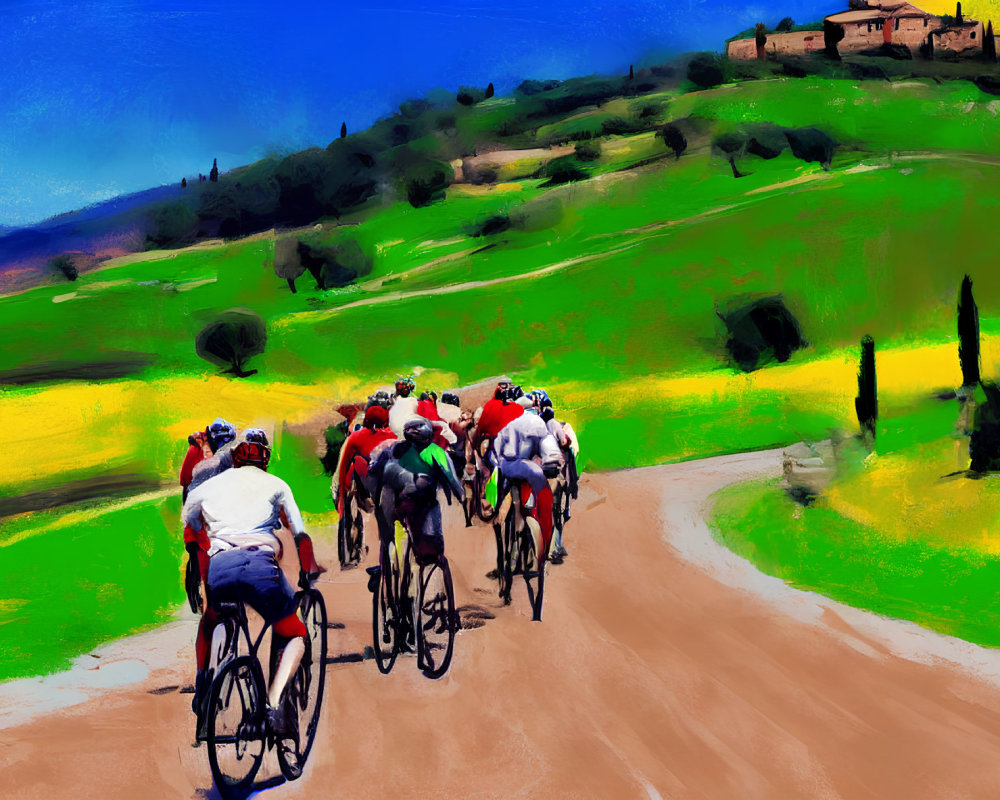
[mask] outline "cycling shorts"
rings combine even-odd
[[[282,572],[273,553],[269,548],[255,546],[245,549],[233,549],[220,552],[210,557],[207,580],[209,605],[230,602],[245,602],[269,623],[274,623],[294,613],[297,607],[293,589]]]

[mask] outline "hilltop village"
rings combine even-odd
[[[988,56],[995,57],[996,50],[992,24],[963,17],[959,2],[954,16],[931,14],[903,0],[868,1],[852,0],[849,9],[825,17],[821,26],[816,25],[812,30],[793,30],[794,24],[779,25],[775,32],[767,32],[760,24],[754,37],[730,40],[727,50],[728,58],[735,60],[753,60],[775,55],[802,55],[834,49],[838,52],[878,55],[890,50],[905,57],[909,56],[960,58]]]

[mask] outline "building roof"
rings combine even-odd
[[[936,16],[901,0],[886,0],[886,2],[870,2],[868,9],[852,10],[827,16],[825,19],[831,22],[840,24],[857,23],[887,19],[906,18],[930,18]]]

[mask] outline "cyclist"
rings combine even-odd
[[[183,489],[182,498],[186,500],[189,491],[195,468],[201,461],[211,458],[222,445],[233,440],[236,434],[235,429],[229,422],[220,417],[201,431],[197,431],[188,437],[189,448],[183,461],[179,477],[179,482]]]
[[[282,548],[275,530],[286,524],[295,537],[300,567],[300,585],[305,583],[309,574],[323,571],[314,560],[311,543],[292,494],[286,482],[266,472],[271,452],[265,431],[252,427],[241,434],[232,450],[233,468],[217,475],[192,491],[183,509],[185,546],[201,567],[206,601],[196,640],[197,673],[192,707],[198,717],[199,736],[204,731],[206,698],[212,677],[207,668],[211,638],[219,617],[214,605],[223,602],[244,601],[270,623],[280,654],[268,694],[268,713],[276,733],[296,736],[297,716],[280,702],[285,685],[297,669],[305,649],[306,628],[296,613],[294,592],[278,564]]]
[[[444,392],[441,397],[441,402],[436,408],[441,419],[446,422],[456,438],[448,452],[451,457],[457,473],[461,475],[469,458],[467,451],[469,440],[468,432],[472,424],[472,413],[460,408],[460,401],[457,395],[451,392]]]
[[[388,411],[393,406],[393,395],[384,390],[377,390],[374,394],[370,395],[365,407],[366,410],[374,405],[380,406]]]
[[[334,480],[333,488],[339,514],[343,514],[343,501],[350,487],[352,469],[358,475],[370,496],[374,496],[373,489],[366,481],[370,457],[375,447],[384,441],[395,440],[396,436],[388,427],[389,412],[381,405],[372,405],[365,411],[363,427],[349,436],[344,444],[337,476]],[[359,501],[367,502],[368,498],[359,498]],[[365,510],[372,511],[371,506]]]
[[[421,417],[407,421],[404,427],[404,441],[382,447],[375,451],[369,473],[377,484],[375,513],[382,542],[391,541],[394,535],[394,522],[408,521],[415,556],[420,564],[431,563],[444,552],[441,509],[437,499],[437,489],[443,489],[450,504],[452,494],[461,497],[464,489],[446,452],[432,441],[434,433],[430,422]],[[377,583],[378,567],[368,569]]]
[[[570,497],[576,498],[578,491],[578,476],[576,468],[576,458],[578,451],[578,445],[575,433],[570,424],[556,419],[552,401],[544,390],[537,389],[531,391],[527,395],[539,409],[540,416],[558,443],[563,456],[566,476],[566,486]],[[556,535],[552,556],[553,563],[560,563],[568,554],[563,544],[561,529]],[[565,510],[565,521],[571,517],[568,504]]]
[[[503,427],[523,414],[525,408],[515,400],[524,395],[520,388],[504,377],[500,379],[494,393],[494,397],[483,406],[476,419],[476,425],[473,435],[472,447],[478,450],[483,440],[495,437]]]
[[[401,377],[396,380],[395,389],[396,393],[393,404],[389,411],[389,426],[398,438],[403,437],[403,429],[406,421],[419,416],[417,412],[418,399],[412,395],[415,388],[415,380],[411,377]]]
[[[436,401],[436,393],[429,391],[421,394],[416,410],[417,414],[430,421],[435,432],[434,443],[448,451],[457,441],[457,437],[450,427],[440,416]]]
[[[213,423],[207,430],[208,441],[213,453],[211,457],[201,461],[194,466],[191,480],[188,487],[189,492],[194,490],[197,486],[221,472],[232,467],[232,459],[231,450],[235,442],[237,431],[230,423],[220,419]]]
[[[562,457],[558,443],[541,418],[539,407],[534,401],[525,412],[501,429],[494,442],[494,452],[498,460],[499,471],[506,480],[522,480],[527,484],[522,490],[521,503],[526,507],[531,493],[538,499],[535,508],[527,509],[538,521],[541,528],[542,538],[540,556],[544,558],[547,554],[553,531],[553,495],[547,479],[557,477],[562,465]]]

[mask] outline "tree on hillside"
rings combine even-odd
[[[305,266],[302,262],[298,252],[298,241],[293,237],[286,237],[275,241],[274,264],[274,270],[277,277],[286,280],[292,293],[297,293],[295,280],[302,275],[305,270]]]
[[[628,78],[628,80],[634,80],[634,69],[633,65],[630,64]]]
[[[670,122],[657,132],[656,136],[663,139],[665,146],[675,154],[675,160],[679,160],[680,156],[687,148],[687,141],[679,127]]]
[[[754,33],[756,48],[756,56],[758,60],[764,60],[766,56],[765,46],[767,41],[767,28],[763,23],[759,22],[755,25],[755,33]]]
[[[840,60],[840,55],[838,49],[839,42],[842,41],[845,35],[845,30],[843,26],[825,19],[823,24],[824,44],[824,49],[827,56],[836,60]]]
[[[878,413],[877,406],[877,396],[876,373],[874,349],[874,339],[869,335],[865,335],[861,341],[861,355],[858,376],[858,395],[855,400],[855,407],[863,438],[870,451],[874,449]]]
[[[475,87],[466,87],[464,86],[459,88],[456,97],[457,102],[463,105],[470,106],[482,101],[486,98],[486,92],[482,89]]]
[[[779,32],[790,32],[795,24],[794,20],[789,16],[785,16],[777,25],[775,30]]]
[[[64,276],[68,281],[75,281],[78,276],[78,270],[70,256],[64,253],[50,259],[49,266],[52,271],[57,272]]]
[[[182,177],[181,186],[183,188],[187,188],[187,184],[186,177]]]
[[[151,225],[145,240],[146,249],[160,249],[182,247],[192,243],[196,239],[199,226],[198,216],[186,202],[177,201],[173,203],[166,203],[154,206],[151,212]]]
[[[493,97],[495,92],[494,85],[491,81],[487,87],[485,91],[485,100]]]
[[[343,124],[342,125],[340,131],[340,138],[342,139],[346,138],[347,134],[346,121],[341,123]]]
[[[987,25],[983,43],[983,49],[984,57],[989,61],[994,63],[997,59],[996,46],[991,19]]]
[[[958,307],[957,321],[959,341],[959,357],[963,379],[963,387],[973,386],[979,382],[980,376],[980,337],[978,309],[973,297],[972,282],[969,275],[965,275],[961,285]]]
[[[790,129],[785,129],[785,136],[795,157],[808,162],[819,162],[825,172],[829,170],[836,144],[832,138],[822,131],[816,128]]]
[[[250,358],[264,352],[267,338],[265,323],[259,315],[247,308],[234,308],[221,313],[198,333],[195,342],[198,356],[218,366],[227,367],[225,373],[232,373],[238,377],[247,377],[256,373],[257,369],[247,371],[244,367]]]
[[[962,11],[962,7],[961,2],[957,2],[956,7],[956,13],[955,15],[956,25],[962,25],[964,21]]]
[[[721,84],[724,79],[724,72],[721,60],[717,54],[709,52],[702,52],[694,55],[688,65],[687,76],[690,81],[700,88],[709,88]]]
[[[217,182],[219,177],[219,171],[217,165],[217,159],[213,159],[213,166],[210,171],[209,178],[210,182]]]

